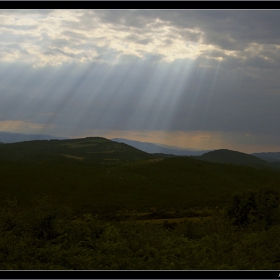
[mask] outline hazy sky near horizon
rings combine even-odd
[[[280,151],[280,10],[58,10],[0,10],[0,131],[28,133],[42,133],[70,137],[99,136],[125,138],[134,140],[159,143],[187,148],[210,149],[226,148],[246,152]]]

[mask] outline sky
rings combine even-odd
[[[90,136],[100,136],[108,138],[122,138],[196,149],[229,149],[248,153],[259,152],[280,152],[280,10],[73,10],[2,10],[0,12],[0,131],[48,134],[56,136],[78,138]]]

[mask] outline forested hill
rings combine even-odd
[[[193,158],[205,161],[229,164],[244,165],[254,167],[274,167],[268,163],[268,162],[257,157],[252,155],[236,151],[234,151],[226,149],[220,149],[218,150],[212,151],[204,154],[200,156],[194,157]]]
[[[87,137],[87,138],[64,140],[41,140],[27,141],[15,143],[7,143],[0,145],[0,160],[24,161],[37,162],[49,160],[68,160],[84,161],[100,163],[115,163],[119,161],[147,159],[153,157],[149,154],[123,143],[119,143],[100,137]]]

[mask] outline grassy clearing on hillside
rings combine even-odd
[[[78,160],[81,160],[81,162],[84,158],[71,155],[65,154],[63,154],[61,155],[67,158],[70,158]]]

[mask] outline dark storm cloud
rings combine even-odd
[[[280,48],[276,48],[275,46],[264,46],[260,52],[259,51],[259,55],[254,57],[252,54],[251,58],[248,54],[248,60],[251,60],[252,62],[252,66],[258,67],[260,68],[277,69],[275,68],[279,69],[280,61]],[[254,59],[260,59],[259,63],[258,63],[255,61],[253,62]],[[253,64],[254,62],[254,66]]]
[[[173,11],[143,10],[121,10],[117,11],[113,10],[102,11],[86,13],[84,23],[90,15],[95,14],[100,18],[102,22],[114,24],[121,26],[125,29],[132,27],[142,29],[146,28],[148,24],[152,23],[157,19],[164,21],[165,24],[177,28],[177,32],[187,40],[197,41],[202,37],[204,44],[213,44],[228,50],[243,50],[249,43],[272,44],[280,44],[280,32],[279,28],[280,22],[279,11],[267,10],[262,11],[252,10],[238,11],[234,10],[230,11],[215,11],[211,10],[201,11],[196,11],[184,10],[180,11],[172,10]],[[194,29],[193,28],[200,29],[191,31],[185,29]]]
[[[183,28],[190,27],[190,28],[197,27],[201,29],[204,33],[205,38],[204,39],[205,43],[209,43],[217,45],[224,49],[240,49],[249,43],[253,42],[263,44],[261,43],[270,44],[280,44],[280,32],[278,27],[280,23],[279,12],[271,10],[261,11],[252,10],[242,11],[214,11],[210,10],[208,11],[187,11],[177,12],[172,19],[169,17],[170,22],[174,26]],[[166,18],[163,14],[162,19]]]
[[[274,44],[279,44],[280,40],[280,32],[278,27],[280,23],[278,11],[175,11],[171,13],[167,11],[148,11],[150,12],[143,11],[143,15],[141,15],[141,11],[138,11],[133,14],[134,21],[134,25],[143,28],[145,17],[147,23],[153,19],[156,18],[163,20],[168,24],[179,29],[180,30],[179,34],[184,36],[186,40],[191,39],[197,41],[202,33],[183,29],[188,28],[198,28],[204,33],[203,41],[207,44],[212,44],[220,46],[223,49],[242,49],[249,43],[253,42],[257,43]],[[137,20],[138,17],[142,20]],[[130,20],[126,22],[129,24]]]
[[[183,29],[182,30],[178,30],[177,32],[175,31],[174,33],[177,33],[185,39],[185,40],[194,42],[198,42],[202,35],[201,32],[192,31]]]
[[[249,57],[243,62],[252,67],[263,69],[270,69],[275,67],[276,65],[277,67],[277,63],[271,59],[265,59],[264,57],[254,56],[253,57]],[[278,58],[277,60],[279,60]]]

